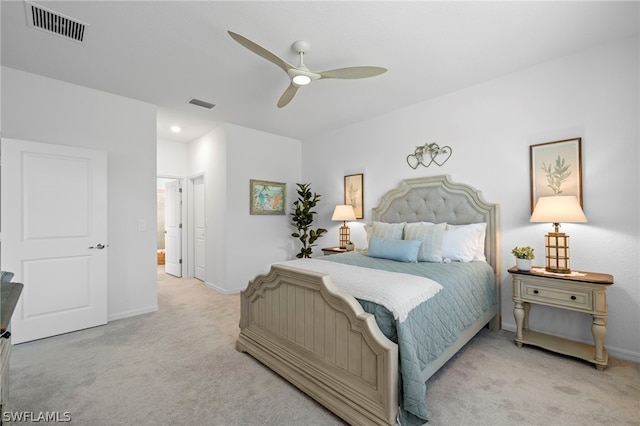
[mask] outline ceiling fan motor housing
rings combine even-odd
[[[297,40],[299,41],[295,41],[291,46],[291,49],[297,54],[303,53],[307,53],[310,49],[310,43],[306,41],[302,40]]]

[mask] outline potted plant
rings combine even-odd
[[[349,251],[353,251],[355,248],[355,246],[353,242],[352,241],[348,241],[346,245],[346,250]]]
[[[292,225],[297,228],[297,232],[292,233],[291,236],[300,240],[302,247],[300,251],[296,256],[298,258],[310,258],[312,254],[312,247],[315,246],[314,242],[328,231],[322,227],[315,230],[311,228],[316,212],[312,210],[317,204],[321,198],[320,194],[312,193],[310,189],[310,184],[304,183],[297,183],[297,188],[298,198],[293,204],[295,208],[291,214],[292,218]]]
[[[535,257],[534,249],[529,246],[523,247],[515,247],[511,252],[516,258],[516,265],[518,270],[525,271],[529,271],[531,268],[532,261]]]

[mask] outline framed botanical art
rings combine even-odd
[[[363,174],[354,174],[352,175],[348,175],[344,177],[344,204],[352,206],[354,210],[356,219],[363,219],[364,215],[363,192]]]
[[[286,183],[257,180],[250,180],[250,215],[284,215],[286,203]]]
[[[581,206],[583,205],[582,188],[581,145],[581,138],[576,138],[544,143],[530,146],[530,170],[531,192],[531,213],[539,197],[558,195],[575,195]]]

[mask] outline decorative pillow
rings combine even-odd
[[[405,223],[391,223],[377,222],[373,221],[371,224],[365,226],[365,230],[367,233],[368,240],[373,236],[375,236],[390,239],[402,240]]]
[[[372,236],[370,240],[367,255],[371,257],[381,258],[404,262],[417,262],[418,252],[422,242],[419,240],[406,240],[390,239]]]
[[[485,223],[472,224],[480,229],[480,234],[478,238],[476,255],[474,257],[474,261],[486,261],[485,246],[486,230],[487,224]]]
[[[422,241],[418,254],[418,262],[443,262],[442,251],[442,242],[447,224],[445,223],[435,224],[427,222],[421,222],[417,223],[406,223],[404,230],[404,240],[418,240]]]
[[[485,248],[485,243],[486,231],[487,223],[473,223],[475,224],[463,225],[448,225],[448,227],[454,227],[452,228],[463,227],[475,228],[478,232],[478,236],[476,244],[476,249],[473,260],[476,261],[486,261]]]
[[[447,225],[447,229],[444,233],[442,244],[442,258],[454,261],[468,262],[473,260],[486,261],[484,250],[484,242],[486,230],[486,222],[466,225]]]

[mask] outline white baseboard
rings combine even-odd
[[[108,315],[108,322],[112,321],[126,318],[144,314],[158,311],[158,305],[154,305],[146,308],[142,308],[134,310],[118,313]]]
[[[205,281],[204,284],[206,287],[215,291],[222,294],[227,295],[239,294],[245,288],[231,289],[225,289],[209,282]]]
[[[635,352],[615,347],[605,344],[605,347],[610,357],[613,358],[625,360],[640,363],[640,353]],[[593,341],[589,341],[580,339],[576,339],[572,337],[550,333],[546,333],[554,336],[578,341],[584,343],[588,344],[593,345]],[[503,321],[502,329],[516,333],[516,327],[515,323],[509,323],[505,324]]]

